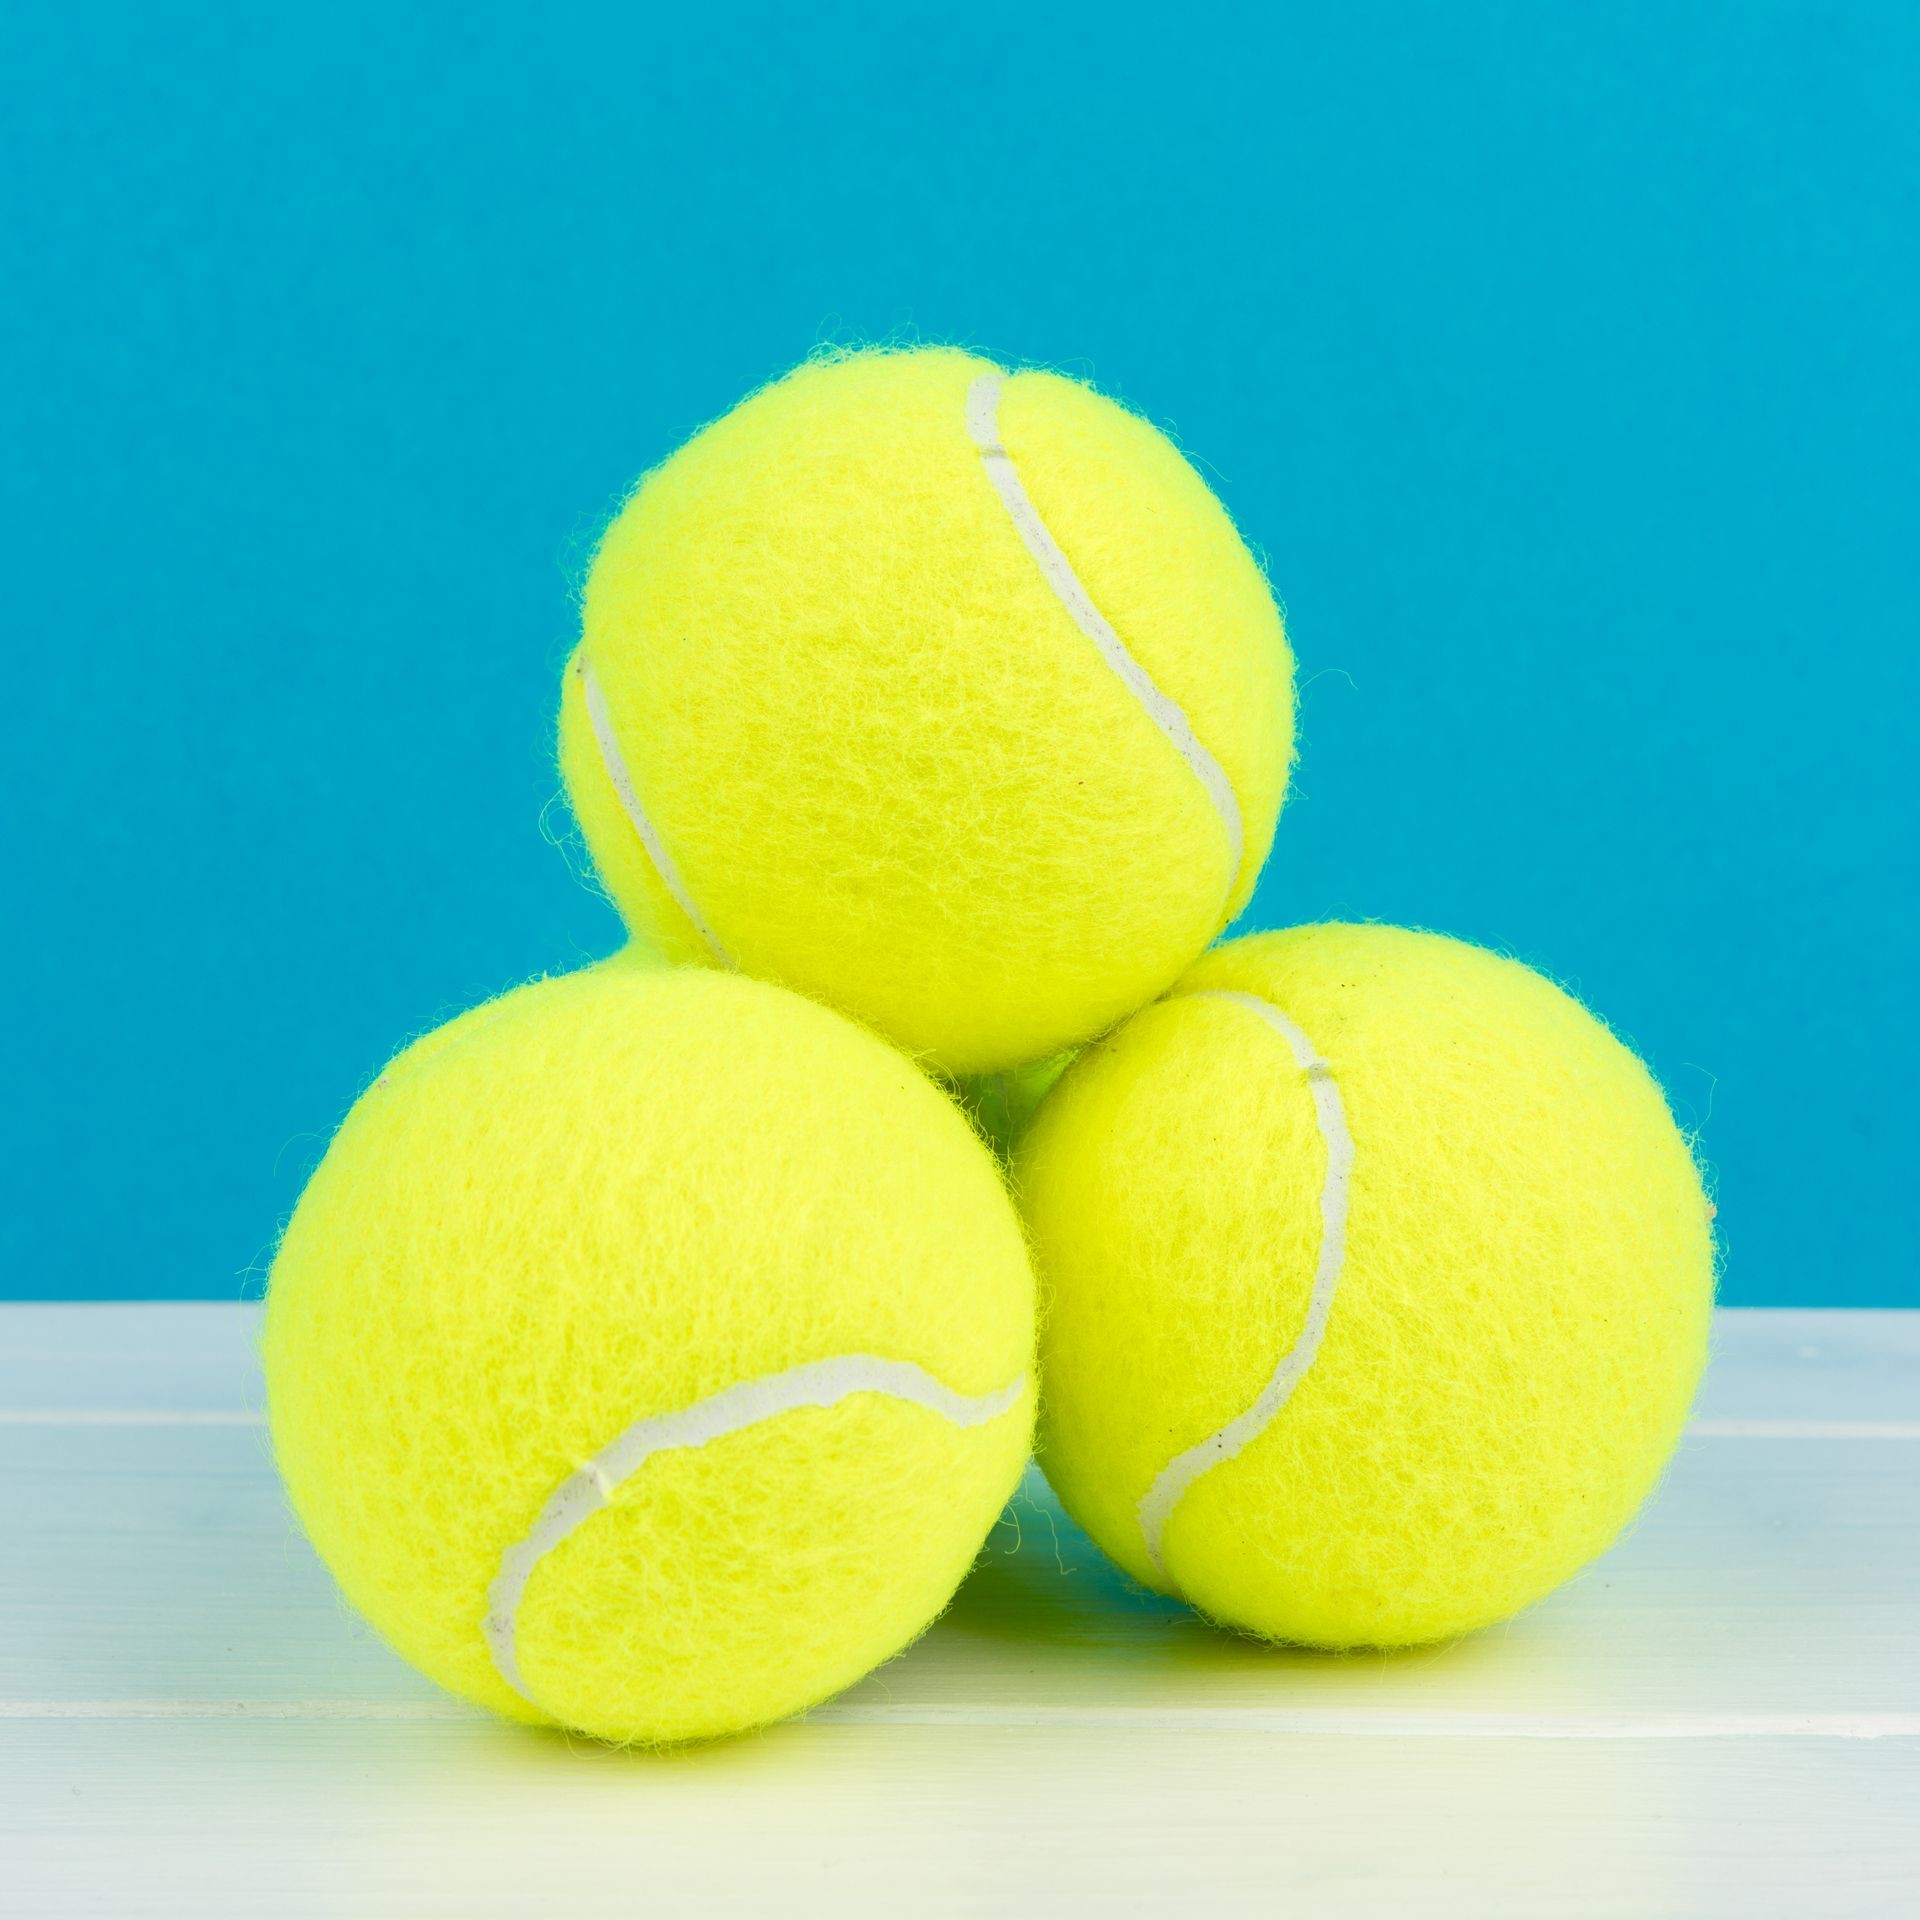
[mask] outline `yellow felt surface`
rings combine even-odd
[[[1223,921],[1238,913],[1251,895],[1280,810],[1291,762],[1291,663],[1266,579],[1208,485],[1168,438],[1142,417],[1075,380],[1038,370],[1008,379],[997,408],[1001,437],[1035,508],[1102,612],[1159,689],[1173,697],[1226,774],[1244,815],[1246,843]]]
[[[582,648],[604,693],[638,796],[701,914],[742,967],[828,998],[953,1072],[987,1071],[1041,1057],[1096,1032],[1170,984],[1247,896],[1270,841],[1292,751],[1291,658],[1265,577],[1204,482],[1161,434],[1092,390],[1047,373],[1010,374],[1000,394],[1000,434],[1034,502],[1092,599],[1157,687],[1181,707],[1233,786],[1244,818],[1245,856],[1230,870],[1226,833],[1202,783],[1065,609],[1021,539],[966,428],[967,389],[992,363],[954,350],[814,361],[750,398],[645,478],[603,539],[586,591]],[[561,767],[604,880],[636,931],[676,958],[701,958],[703,945],[658,879],[606,776],[571,669],[561,702]]]
[[[621,962],[518,990],[466,1015],[402,1055],[356,1105],[305,1194],[273,1268],[263,1337],[275,1451],[299,1515],[348,1596],[395,1647],[448,1688],[513,1715],[532,1712],[496,1674],[481,1632],[489,1582],[562,1479],[635,1422],[804,1362],[857,1353],[916,1363],[956,1394],[984,1396],[1031,1371],[1033,1284],[1018,1225],[987,1153],[956,1110],[903,1058],[837,1016],[772,987],[717,973]],[[970,1430],[895,1398],[865,1392],[652,1460],[536,1569],[520,1609],[518,1651],[530,1691],[553,1718],[617,1739],[688,1738],[780,1717],[834,1692],[897,1650],[942,1610],[1019,1476],[1032,1402]]]
[[[1222,987],[1262,997],[1292,1017],[1333,1069],[1355,1146],[1345,1262],[1319,1356],[1265,1433],[1193,1484],[1166,1526],[1171,1581],[1206,1612],[1270,1636],[1341,1647],[1441,1639],[1507,1616],[1555,1586],[1610,1542],[1654,1484],[1678,1437],[1704,1357],[1714,1271],[1709,1213],[1691,1155],[1645,1067],[1580,1005],[1528,968],[1461,943],[1385,927],[1321,926],[1235,941],[1203,958],[1174,993],[1084,1055],[1042,1106],[1015,1162],[1045,1295],[1041,1461],[1069,1509],[1131,1574],[1152,1579],[1135,1508],[1167,1461],[1249,1408],[1302,1327],[1318,1248],[1326,1151],[1304,1076],[1278,1033],[1246,1006],[1201,994]]]

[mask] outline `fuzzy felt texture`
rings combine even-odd
[[[1170,994],[1083,1055],[1043,1104],[1014,1163],[1043,1290],[1041,1462],[1069,1510],[1125,1570],[1232,1625],[1277,1639],[1339,1648],[1437,1641],[1504,1618],[1547,1592],[1607,1546],[1653,1487],[1679,1437],[1705,1357],[1715,1266],[1709,1208],[1690,1149],[1639,1059],[1564,991],[1520,964],[1447,938],[1380,926],[1319,925],[1240,940],[1209,953]],[[1222,991],[1254,995],[1297,1023],[1333,1074],[1353,1144],[1342,1267],[1314,1360],[1258,1438],[1193,1481],[1165,1523],[1163,1579],[1145,1551],[1139,1504],[1168,1462],[1250,1409],[1302,1328],[1320,1244],[1328,1143],[1303,1070],[1269,1022]]]
[[[354,1107],[301,1200],[273,1266],[263,1334],[273,1443],[296,1510],[346,1594],[390,1643],[442,1685],[510,1716],[550,1720],[616,1741],[670,1741],[720,1734],[792,1713],[850,1683],[913,1639],[945,1606],[1016,1482],[1030,1441],[1034,1286],[1021,1232],[991,1157],[948,1101],[903,1057],[838,1016],[777,988],[716,972],[621,961],[516,990],[461,1017],[403,1053]],[[638,1420],[683,1409],[735,1384],[848,1353],[914,1363],[955,1394],[985,1396],[1029,1378],[1013,1411],[966,1429],[911,1401],[872,1392],[778,1414],[704,1444],[654,1455],[534,1571],[518,1610],[517,1660],[535,1707],[505,1684],[482,1635],[490,1583],[561,1481]]]
[[[1220,813],[1188,763],[1068,611],[1023,541],[968,429],[968,391],[993,364],[957,350],[861,353],[813,361],[751,397],[644,478],[604,537],[586,587],[580,660],[590,663],[641,806],[718,945],[743,968],[835,1002],[952,1073],[991,1071],[1050,1055],[1105,1027],[1169,985],[1250,895],[1281,805],[1292,748],[1292,661],[1267,580],[1218,501],[1176,448],[1146,421],[1079,383],[1045,371],[1007,374],[998,391],[998,433],[1029,498],[1092,601],[1157,689],[1179,707],[1236,796],[1245,843],[1236,869]],[[572,801],[607,887],[637,933],[677,960],[714,957],[664,885],[613,788],[571,666],[561,706],[561,763]]]

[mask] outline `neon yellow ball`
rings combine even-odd
[[[355,1105],[300,1202],[271,1272],[264,1340],[273,1443],[296,1510],[346,1594],[393,1646],[443,1686],[508,1715],[624,1741],[669,1741],[724,1733],[796,1712],[853,1681],[913,1639],[946,1604],[1019,1477],[1030,1439],[1034,1288],[1019,1226],[991,1158],[955,1110],[907,1060],[838,1016],[774,987],[713,973],[617,963],[510,992],[416,1043]]]
[[[1231,1625],[1282,1640],[1340,1648],[1436,1641],[1506,1617],[1544,1594],[1609,1545],[1652,1488],[1679,1437],[1704,1359],[1715,1270],[1710,1211],[1689,1146],[1640,1060],[1573,999],[1527,967],[1454,940],[1386,927],[1325,925],[1242,939],[1208,954],[1173,991],[1082,1056],[1041,1107],[1014,1163],[1049,1310],[1043,1328],[1040,1460],[1067,1507],[1127,1572]]]
[[[1169,986],[1248,898],[1275,828],[1293,743],[1291,657],[1263,571],[1196,470],[1146,421],[1076,381],[947,350],[857,353],[813,362],[755,394],[645,477],[604,536],[586,586],[582,642],[563,684],[560,764],[603,881],[637,935],[671,959],[732,964],[835,1003],[951,1073],[986,1072],[1049,1055],[1100,1030]]]

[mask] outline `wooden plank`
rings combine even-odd
[[[1441,1649],[1338,1657],[1269,1647],[1215,1631],[1179,1605],[1133,1587],[1102,1558],[1031,1474],[948,1615],[920,1645],[844,1697],[840,1708],[897,1716],[938,1708],[1023,1712],[1309,1709],[1364,1701],[1364,1710],[1537,1714],[1920,1714],[1920,1448],[1855,1441],[1689,1440],[1665,1488],[1627,1540],[1580,1578],[1509,1625]],[[29,1607],[23,1630],[0,1634],[0,1702],[151,1700],[302,1702],[439,1700],[340,1605],[322,1569],[290,1525],[260,1427],[0,1428],[0,1503],[7,1517],[10,1608]]]
[[[20,1915],[479,1916],[571,1913],[848,1915],[1129,1914],[1383,1916],[1787,1917],[1882,1920],[1914,1910],[1913,1812],[1920,1789],[1920,1746],[1906,1742],[1738,1740],[1571,1743],[1295,1739],[1232,1731],[1090,1735],[1079,1729],[795,1727],[665,1760],[565,1744],[485,1722],[378,1725],[313,1722],[0,1726],[0,1854]]]
[[[1277,1650],[1223,1635],[1115,1575],[1032,1475],[949,1613],[917,1647],[802,1725],[672,1758],[621,1755],[492,1723],[416,1678],[345,1611],[286,1515],[261,1426],[250,1307],[0,1308],[0,1886],[32,1893],[22,1912],[494,1912],[574,1895],[675,1908],[698,1891],[786,1911],[964,1912],[998,1904],[1269,1912],[1298,1898],[1317,1912],[1881,1913],[1920,1889],[1920,1444],[1889,1436],[1920,1429],[1920,1315],[1723,1315],[1714,1378],[1670,1479],[1640,1525],[1589,1574],[1506,1628],[1418,1654],[1337,1658]]]
[[[262,1403],[257,1348],[258,1306],[239,1302],[134,1302],[105,1304],[0,1304],[0,1419],[48,1411],[105,1414],[169,1411],[257,1412]]]
[[[1722,1310],[1715,1315],[1713,1358],[1696,1409],[1696,1424],[1714,1425],[1731,1421],[1892,1423],[1912,1428],[1920,1438],[1920,1310]]]

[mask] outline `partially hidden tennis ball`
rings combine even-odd
[[[992,1074],[947,1080],[947,1089],[1001,1162],[1007,1161],[1038,1107],[1072,1062],[1073,1053],[1064,1052],[1045,1059]]]
[[[791,1714],[845,1686],[910,1642],[944,1607],[1017,1481],[1030,1441],[1034,1288],[1020,1229],[992,1159],[951,1104],[905,1059],[837,1015],[774,987],[706,971],[616,964],[522,988],[467,1014],[404,1052],[354,1107],[300,1202],[272,1268],[264,1336],[272,1440],[294,1507],[343,1590],[383,1637],[439,1684],[507,1715],[621,1741],[664,1742],[721,1734]]]
[[[563,681],[560,764],[602,879],[635,932],[669,958],[734,965],[837,1004],[950,1073],[986,1072],[1047,1056],[1100,1030],[1167,987],[1247,900],[1273,834],[1292,751],[1292,665],[1263,570],[1206,484],[1168,439],[1139,416],[1072,379],[944,350],[858,352],[813,361],[747,399],[644,478],[603,536],[585,588],[582,640]]]
[[[1173,991],[1081,1057],[1039,1110],[1014,1162],[1044,1294],[1040,1460],[1070,1513],[1134,1577],[1242,1630],[1333,1649],[1437,1641],[1504,1618],[1546,1593],[1609,1545],[1654,1485],[1680,1434],[1704,1359],[1715,1268],[1710,1211],[1690,1149],[1641,1061],[1564,991],[1519,963],[1450,939],[1382,926],[1318,925],[1231,942],[1206,956]]]

